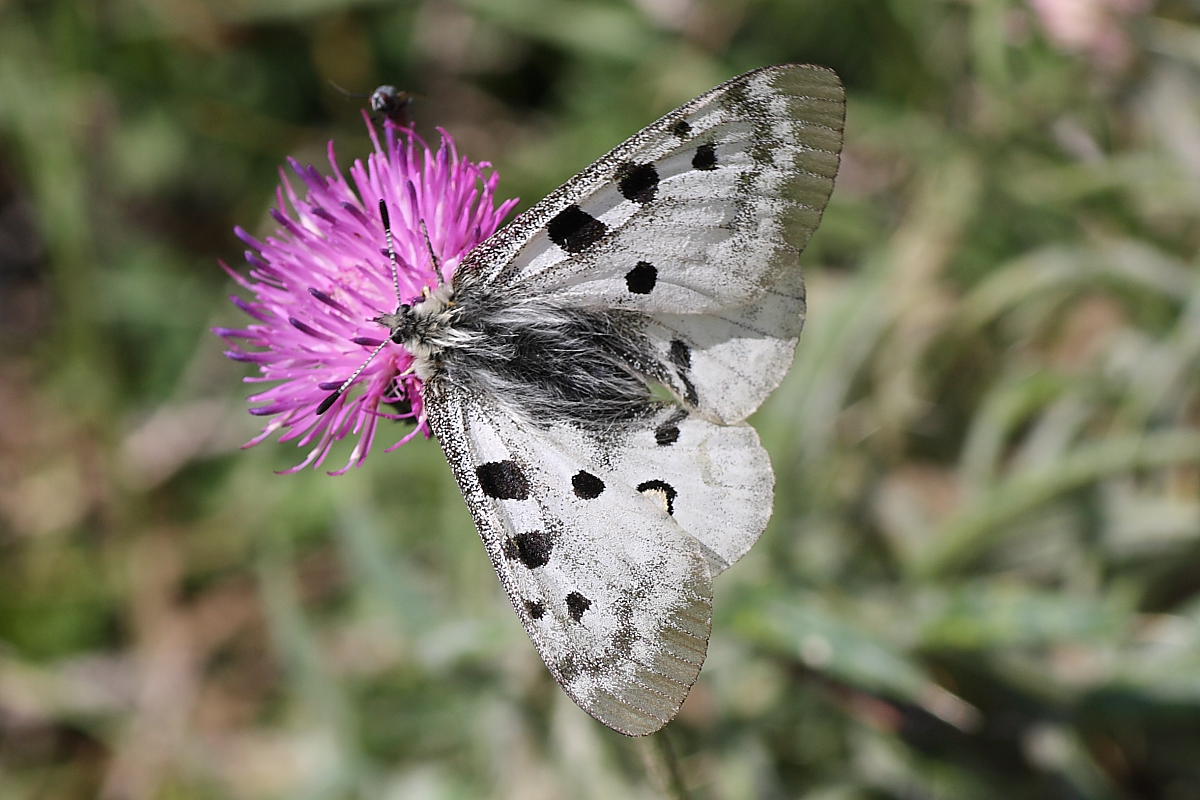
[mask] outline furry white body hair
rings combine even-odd
[[[495,291],[455,294],[452,286],[442,285],[412,306],[405,306],[378,321],[391,327],[393,340],[403,344],[415,358],[414,371],[425,383],[443,381],[497,398],[522,418],[542,426],[558,421],[570,421],[589,429],[604,429],[645,416],[661,406],[653,400],[649,383],[663,379],[650,356],[650,345],[641,332],[644,316],[636,312],[584,309],[557,304],[547,297],[530,297]]]

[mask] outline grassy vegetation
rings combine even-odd
[[[754,551],[720,581],[710,662],[671,732],[685,782],[698,797],[941,798],[1188,798],[1200,796],[1200,103],[1200,23],[1187,0],[875,0],[660,2],[250,0],[8,2],[0,26],[0,673],[0,797],[25,798],[657,797],[639,744],[602,729],[560,695],[507,606],[435,442],[420,442],[337,479],[318,471],[277,477],[302,454],[276,442],[238,451],[257,430],[244,405],[243,366],[225,361],[209,327],[241,322],[216,259],[238,259],[233,224],[266,233],[278,166],[288,154],[318,164],[331,137],[345,161],[368,151],[357,108],[326,82],[365,91],[385,81],[418,92],[418,126],[449,128],[466,154],[498,165],[503,194],[533,202],[607,148],[681,101],[746,68],[792,60],[833,66],[850,96],[846,158],[830,210],[807,255],[811,318],[792,374],[754,420],[774,461],[780,489],[772,525]],[[1064,15],[1074,7],[1098,14],[1091,29]]]

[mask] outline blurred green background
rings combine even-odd
[[[422,441],[337,479],[318,471],[278,477],[303,451],[273,442],[239,452],[258,427],[244,409],[246,367],[225,360],[209,326],[242,323],[216,259],[240,260],[233,224],[266,234],[278,167],[288,154],[319,165],[332,137],[344,162],[368,152],[358,108],[327,82],[364,92],[383,82],[418,92],[418,128],[448,127],[468,156],[498,165],[502,194],[533,202],[609,147],[680,102],[745,69],[792,60],[837,68],[849,92],[846,155],[831,207],[807,254],[811,319],[789,380],[754,418],[779,474],[775,518],[758,546],[720,581],[709,664],[669,733],[696,797],[925,798],[1200,798],[1200,9],[1193,0],[631,0],[627,2],[266,0],[8,0],[0,5],[0,798],[656,797],[639,743],[609,732],[573,707],[546,673],[503,597],[436,443]]]

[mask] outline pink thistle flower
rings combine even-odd
[[[370,451],[381,419],[411,421],[416,426],[386,451],[391,452],[419,434],[431,435],[423,414],[422,383],[415,374],[405,374],[414,359],[401,344],[388,343],[326,411],[318,414],[318,407],[361,366],[370,353],[387,339],[387,330],[372,319],[396,310],[397,300],[379,207],[381,199],[389,208],[401,297],[409,303],[424,291],[449,281],[464,255],[494,233],[517,202],[514,198],[496,205],[495,192],[499,177],[486,162],[474,163],[459,155],[452,137],[440,128],[441,142],[436,154],[413,132],[387,124],[385,143],[368,121],[374,152],[350,166],[349,181],[338,166],[332,141],[327,148],[332,176],[289,159],[289,165],[306,190],[302,198],[283,169],[273,216],[280,227],[262,242],[238,226],[234,231],[251,249],[244,254],[249,267],[246,277],[220,264],[253,299],[230,298],[255,321],[240,329],[218,328],[213,331],[231,343],[228,358],[258,365],[259,375],[245,378],[246,383],[279,383],[249,397],[252,414],[272,417],[262,432],[243,446],[250,447],[281,431],[280,441],[298,440],[298,447],[312,446],[306,457],[286,473],[322,464],[335,443],[351,435],[359,437],[345,467],[330,474],[341,474],[363,463]]]

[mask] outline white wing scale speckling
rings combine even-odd
[[[632,736],[657,730],[674,716],[700,671],[709,635],[712,578],[749,550],[770,516],[773,487],[771,467],[753,429],[741,423],[778,384],[789,367],[806,311],[798,256],[819,222],[837,172],[844,114],[844,92],[835,74],[819,67],[788,65],[757,70],[727,82],[656,121],[580,173],[467,256],[453,279],[454,297],[465,309],[473,297],[531,299],[562,308],[621,314],[643,343],[630,370],[668,385],[682,405],[655,407],[619,425],[590,426],[574,419],[534,419],[512,399],[433,372],[424,389],[428,418],[447,455],[499,577],[539,653],[572,700],[608,726]]]

